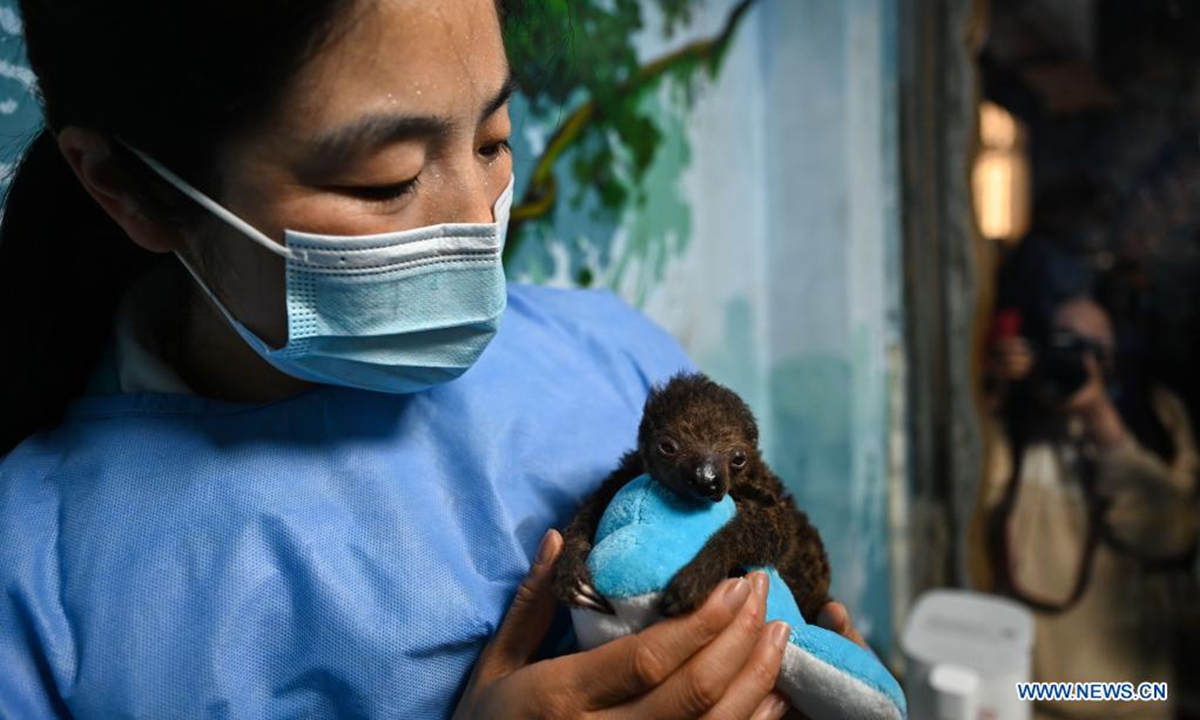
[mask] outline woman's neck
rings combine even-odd
[[[226,321],[188,276],[186,293],[180,315],[179,331],[166,347],[168,360],[191,389],[197,394],[233,402],[262,403],[290,397],[308,388],[313,384],[282,373],[255,352]]]

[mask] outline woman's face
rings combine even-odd
[[[219,202],[281,244],[286,229],[333,235],[366,235],[446,222],[491,222],[493,204],[509,182],[513,164],[507,146],[510,130],[507,101],[512,87],[494,0],[360,0],[329,42],[291,79],[276,113],[229,145],[221,159],[223,186]],[[203,271],[233,312],[248,327],[276,348],[287,338],[283,260],[219,222],[191,243],[212,243],[211,253],[196,253],[216,260]]]
[[[1056,309],[1052,324],[1054,330],[1068,332],[1092,342],[1102,351],[1103,356],[1096,359],[1109,370],[1113,362],[1115,339],[1111,321],[1104,309],[1089,298],[1077,298],[1064,303]]]

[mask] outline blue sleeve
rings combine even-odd
[[[522,313],[536,318],[538,322],[556,325],[559,333],[564,333],[585,352],[593,364],[599,364],[617,375],[616,380],[632,388],[640,386],[643,391],[681,371],[695,371],[695,365],[674,338],[644,314],[630,306],[623,298],[608,290],[568,290],[539,286],[520,286],[519,290],[509,301],[521,304]]]
[[[67,623],[57,602],[57,566],[53,558],[54,534],[58,504],[54,493],[46,488],[38,461],[21,462],[28,453],[19,447],[0,461],[0,718],[67,718],[72,717],[58,690],[57,680],[74,659]]]
[[[640,418],[640,412],[650,387],[665,381],[678,372],[696,370],[695,365],[673,337],[654,322],[611,291],[567,289],[510,283],[509,310],[522,318],[521,342],[538,343],[544,356],[557,363],[575,364],[581,382],[590,382],[582,378],[602,376],[603,381],[623,396],[626,407]]]
[[[608,301],[614,305],[613,314],[616,320],[612,328],[622,339],[619,345],[640,373],[647,387],[664,382],[674,374],[685,371],[696,372],[696,366],[674,337],[641,312],[633,308],[617,295],[606,291]]]
[[[71,717],[53,682],[51,660],[43,650],[37,636],[38,621],[17,597],[13,587],[9,586],[0,601],[0,668],[0,717],[30,719]]]

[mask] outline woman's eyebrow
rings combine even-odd
[[[328,162],[343,159],[363,150],[415,138],[429,137],[449,133],[454,124],[450,119],[433,116],[413,116],[382,114],[370,114],[326,133],[316,135],[309,143],[317,162]],[[480,115],[481,123],[509,101],[517,86],[515,78],[510,73],[501,87],[486,104]]]
[[[343,159],[363,150],[394,142],[449,133],[453,123],[445,118],[429,116],[411,116],[384,114],[371,114],[328,132],[313,137],[310,143],[315,156],[325,160]]]
[[[480,122],[485,120],[508,102],[517,88],[517,83],[516,79],[510,72],[507,76],[503,84],[500,89],[487,104],[480,116]]]

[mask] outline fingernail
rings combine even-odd
[[[789,703],[781,697],[774,694],[771,698],[771,702],[764,717],[770,720],[778,720],[784,716],[790,707]]]
[[[768,631],[770,642],[781,652],[785,649],[790,637],[790,627],[786,622],[780,621],[772,622]]]
[[[751,574],[754,592],[757,596],[766,600],[769,588],[769,579],[765,572],[755,572]]]
[[[736,613],[744,604],[751,590],[750,584],[743,578],[737,578],[731,582],[729,586],[724,591],[722,599],[727,608]]]
[[[539,565],[543,564],[549,561],[552,551],[552,545],[550,541],[554,530],[550,528],[544,535],[540,543],[537,551],[535,563]]]

